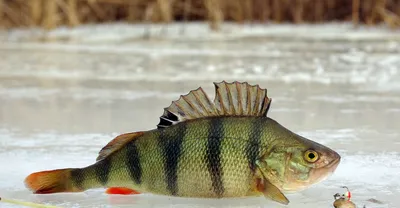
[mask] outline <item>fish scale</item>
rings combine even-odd
[[[158,137],[159,145],[162,149],[163,153],[161,158],[158,158],[163,161],[164,167],[164,174],[165,180],[167,184],[167,189],[171,195],[177,195],[178,190],[177,177],[177,171],[178,167],[179,159],[184,153],[182,151],[182,147],[183,139],[185,139],[186,131],[186,123],[181,124],[176,126],[173,131],[169,131],[166,129],[161,131]]]
[[[221,159],[222,155],[221,155],[223,139],[227,136],[224,130],[224,121],[220,118],[214,118],[209,121],[208,130],[207,144],[206,151],[205,156],[206,154],[206,162],[210,177],[211,177],[213,191],[218,197],[222,197],[224,193],[225,189],[223,183],[223,163],[221,163]]]
[[[284,193],[291,191],[299,191],[321,181],[334,172],[340,161],[340,157],[335,151],[291,131],[267,116],[271,102],[266,89],[240,82],[226,83],[215,83],[215,96],[213,103],[201,87],[182,96],[165,109],[156,128],[152,130],[128,133],[119,135],[102,148],[94,164],[83,168],[72,168],[38,172],[29,175],[25,180],[26,186],[38,194],[65,192],[79,192],[93,188],[108,187],[115,188],[120,187],[133,189],[132,193],[149,193],[180,197],[214,198],[262,196],[283,204],[290,203]]]
[[[126,146],[126,150],[125,157],[127,158],[126,162],[126,166],[128,169],[129,175],[132,180],[137,184],[140,185],[142,182],[142,164],[140,161],[140,157],[138,148],[136,144],[136,142],[131,142],[130,144]]]

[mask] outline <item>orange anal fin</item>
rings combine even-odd
[[[135,190],[123,187],[111,187],[106,190],[107,195],[108,194],[112,194],[117,195],[115,194],[124,195],[131,195],[140,194],[140,192],[135,191]]]

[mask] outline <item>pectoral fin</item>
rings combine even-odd
[[[280,203],[287,205],[289,204],[289,200],[286,197],[279,189],[279,188],[274,185],[267,179],[267,175],[269,175],[267,172],[268,169],[265,163],[261,163],[258,159],[256,162],[257,167],[256,172],[257,181],[256,179],[256,181],[257,191],[262,192],[265,197]]]
[[[271,183],[264,177],[257,179],[257,188],[259,192],[262,192],[265,197],[280,203],[287,205],[289,204],[289,201],[283,193],[275,186]]]

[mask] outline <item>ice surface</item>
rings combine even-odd
[[[171,25],[163,32],[159,26],[151,26],[151,39],[141,39],[148,26],[144,25],[137,26],[118,24],[114,25],[86,26],[71,30],[61,29],[46,34],[40,31],[4,31],[0,33],[0,157],[0,196],[32,202],[52,204],[64,207],[284,207],[261,198],[215,200],[181,199],[148,194],[135,196],[107,196],[101,188],[77,194],[33,195],[23,186],[23,180],[30,172],[58,168],[86,166],[94,162],[99,150],[115,136],[121,133],[155,128],[163,109],[182,94],[201,86],[208,92],[213,92],[212,81],[231,80],[247,81],[266,87],[273,100],[269,115],[293,131],[337,150],[342,156],[342,161],[335,173],[325,181],[299,193],[287,195],[291,202],[288,207],[332,207],[333,194],[344,191],[339,186],[346,185],[352,190],[353,200],[360,207],[365,204],[369,207],[400,207],[400,41],[400,34],[380,28],[364,28],[354,29],[345,24],[291,26],[287,25],[247,26],[224,25],[223,32],[209,32],[206,25],[198,24],[187,25],[184,34],[179,33],[183,25]],[[367,202],[371,197],[383,201],[382,205]],[[1,202],[0,207],[16,207]]]

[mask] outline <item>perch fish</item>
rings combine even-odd
[[[332,149],[296,134],[266,115],[272,102],[267,95],[267,90],[244,82],[236,82],[228,83],[224,81],[215,84],[215,97],[213,103],[201,87],[181,97],[165,109],[156,128],[151,130],[122,134],[118,136],[101,149],[95,163],[86,167],[61,169],[32,173],[25,180],[26,186],[37,194],[45,194],[61,192],[81,192],[89,189],[105,187],[124,187],[138,192],[181,197],[218,198],[262,196],[283,204],[288,204],[290,200],[283,194],[302,190],[325,179],[332,174],[340,163],[340,155]]]

